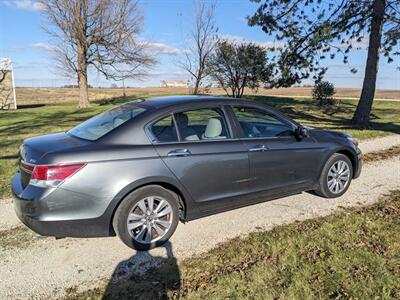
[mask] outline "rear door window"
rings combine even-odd
[[[168,116],[154,123],[151,127],[151,131],[155,139],[159,142],[177,142],[178,140],[175,124],[171,115]]]
[[[212,140],[221,140],[230,138],[230,135],[225,117],[221,109],[219,108],[204,108],[202,109],[198,109],[175,113],[174,116],[178,129],[180,135],[181,141],[189,141]]]

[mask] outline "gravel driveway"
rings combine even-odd
[[[113,277],[121,277],[134,273],[139,273],[156,264],[160,256],[165,256],[165,248],[151,250],[150,254],[138,253],[128,248],[116,238],[79,239],[70,239],[56,240],[52,238],[34,238],[28,247],[0,250],[0,299],[17,299],[54,297],[63,295],[66,288],[76,287],[80,290],[95,287],[99,280],[107,280],[114,274],[119,273]],[[365,165],[360,178],[354,181],[346,194],[338,199],[323,199],[308,193],[304,193],[212,216],[184,224],[180,224],[171,240],[174,254],[178,261],[199,252],[205,251],[230,238],[241,236],[255,230],[266,230],[278,225],[329,214],[333,211],[345,206],[365,205],[377,201],[380,196],[400,187],[400,157]],[[19,224],[15,217],[10,200],[1,200],[0,205],[0,230],[9,230]],[[400,134],[363,142],[360,147],[366,152],[386,149],[394,145],[400,144]],[[119,265],[118,272],[113,271]]]

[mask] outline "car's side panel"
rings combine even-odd
[[[247,151],[241,141],[237,140],[224,140],[218,141],[207,141],[176,143],[154,145],[163,161],[182,184],[189,192],[191,196],[201,210],[207,210],[215,206],[218,207],[229,206],[232,199],[248,193],[248,186],[247,182],[249,178],[248,158]],[[171,153],[179,150],[187,150],[190,155],[176,156],[170,156]]]
[[[265,146],[266,150],[257,152],[249,152],[249,156],[251,175],[251,181],[249,182],[252,192],[269,191],[273,192],[280,189],[300,187],[306,188],[312,186],[318,179],[318,171],[323,160],[323,154],[326,150],[317,143],[310,137],[299,140],[294,137],[290,137],[259,139],[252,139],[246,140],[246,144],[249,149],[253,149],[260,145]]]
[[[322,162],[320,167],[317,171],[318,176],[320,176],[326,163],[331,156],[336,153],[342,153],[349,157],[353,164],[354,162],[353,169],[353,179],[355,174],[357,174],[356,177],[360,176],[359,175],[359,168],[361,168],[362,161],[361,154],[360,152],[360,155],[353,151],[351,147],[346,147],[342,145],[335,145],[329,144],[328,146],[327,144],[327,149],[324,153],[322,158]]]
[[[353,143],[347,140],[342,138],[338,139],[336,132],[329,131],[317,129],[310,129],[310,135],[315,139],[316,143],[326,150],[323,154],[322,158],[322,162],[320,166],[319,170],[317,170],[318,177],[319,177],[327,160],[335,153],[340,152],[344,152],[350,155],[350,160],[354,163],[353,169],[354,168],[353,172],[356,177],[360,176],[359,175],[360,169],[362,166],[362,155],[361,150],[356,147]]]
[[[54,209],[61,208],[59,217],[54,211],[51,216],[69,219],[77,217],[86,218],[90,218],[97,217],[103,214],[115,198],[120,198],[120,192],[130,190],[134,187],[142,185],[148,182],[172,180],[173,176],[158,157],[149,159],[131,160],[107,161],[90,163],[74,176],[73,176],[60,187],[57,192],[68,191],[71,195],[80,194],[76,197],[71,197],[62,201],[58,200],[53,205]],[[86,201],[79,202],[83,197]]]

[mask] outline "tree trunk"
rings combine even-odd
[[[353,124],[361,128],[366,128],[369,123],[369,119],[375,92],[379,60],[379,53],[381,46],[382,30],[384,19],[386,0],[374,0],[371,24],[371,31],[369,37],[368,55],[366,65],[362,91],[360,99],[352,120]]]
[[[238,86],[237,98],[242,98],[244,91],[244,86],[240,86],[239,88]]]
[[[201,82],[203,78],[204,68],[204,62],[201,58],[201,52],[199,55],[200,57],[199,68],[197,72],[197,77],[195,78],[196,80],[194,89],[193,93],[194,95],[198,95],[199,94],[199,90],[201,85]]]
[[[76,3],[76,11],[77,33],[76,31],[75,36],[77,47],[77,72],[79,88],[79,102],[78,107],[81,108],[90,107],[90,104],[88,96],[87,70],[87,37],[86,39],[87,31],[88,0],[78,0]]]
[[[194,85],[193,95],[198,95],[199,85],[200,83],[198,79],[196,77],[195,87]]]
[[[88,97],[87,71],[86,54],[84,47],[80,46],[78,46],[78,72],[79,94],[79,103],[78,107],[81,108],[90,107],[90,103]]]
[[[125,79],[123,77],[122,81],[123,89],[123,97],[126,97],[125,83]]]
[[[90,107],[90,103],[88,97],[88,91],[87,76],[87,72],[84,72],[80,71],[78,75],[79,89],[79,102],[78,106],[79,108],[83,108]]]

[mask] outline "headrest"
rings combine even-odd
[[[205,138],[215,138],[221,135],[222,131],[222,125],[220,120],[216,118],[210,118],[208,121],[204,135]]]

